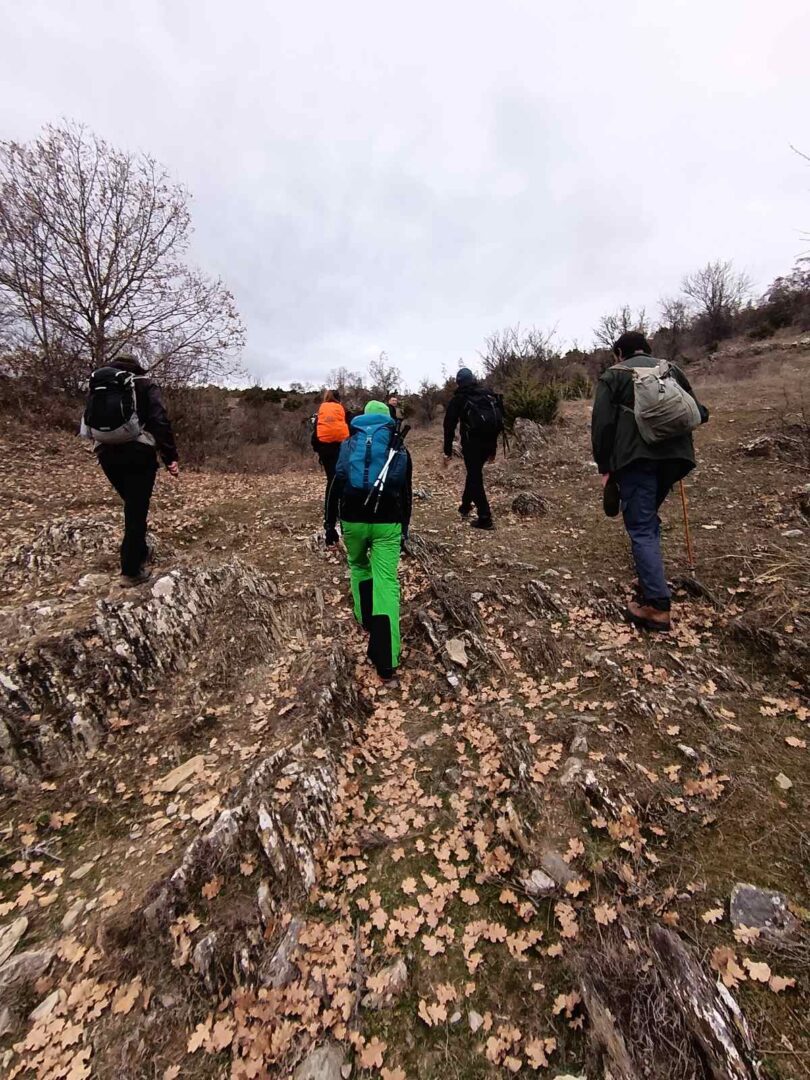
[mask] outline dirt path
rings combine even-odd
[[[664,640],[641,637],[619,619],[629,568],[621,529],[601,518],[587,454],[587,408],[573,402],[547,443],[521,444],[490,474],[498,531],[475,535],[456,518],[458,473],[441,471],[436,433],[413,433],[417,486],[414,556],[403,564],[405,664],[397,687],[380,688],[363,658],[364,641],[349,617],[343,560],[317,546],[320,480],[314,472],[264,478],[188,475],[180,485],[160,484],[154,526],[162,547],[157,581],[177,576],[164,595],[122,596],[114,585],[109,494],[68,440],[37,448],[27,465],[30,484],[0,471],[0,490],[15,488],[0,628],[10,650],[25,647],[17,679],[50,679],[50,700],[35,723],[58,732],[65,762],[42,773],[22,745],[32,781],[9,793],[3,817],[2,925],[28,920],[13,956],[31,957],[12,994],[0,986],[7,1076],[285,1076],[320,1043],[324,1076],[469,1077],[503,1074],[602,1075],[607,1060],[622,1074],[603,1027],[606,1007],[636,1076],[703,1076],[707,1051],[689,1008],[678,1004],[660,933],[675,931],[699,972],[731,989],[749,1021],[752,1050],[729,1022],[741,1058],[763,1057],[769,1076],[810,1076],[807,795],[807,527],[797,498],[801,475],[789,460],[740,456],[740,444],[774,427],[765,387],[754,410],[751,390],[723,388],[724,410],[706,434],[700,480],[690,487],[703,593],[680,589],[675,633]],[[188,632],[140,639],[141,665],[80,706],[103,735],[89,751],[81,726],[69,721],[71,670],[59,649],[79,636],[85,655],[104,654],[104,620],[146,603]],[[740,881],[781,891],[790,903],[783,937],[732,924],[729,898]],[[241,559],[208,609],[188,615],[201,572]],[[665,517],[671,574],[684,574],[676,506]],[[511,502],[526,491],[542,497],[539,516],[521,518]]]

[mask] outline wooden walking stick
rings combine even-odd
[[[694,573],[695,569],[695,563],[690,534],[688,515],[687,497],[683,480],[680,480],[680,489],[683,512],[687,553],[688,563],[688,569],[690,573]]]

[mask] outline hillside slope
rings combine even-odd
[[[0,499],[5,556],[0,615],[0,776],[4,785],[0,888],[0,1060],[8,1077],[475,1077],[492,1076],[737,1077],[810,1075],[810,837],[808,833],[809,503],[801,392],[810,350],[773,355],[746,381],[696,379],[714,419],[699,435],[700,469],[687,484],[698,571],[686,570],[680,505],[673,497],[664,510],[669,576],[679,583],[675,632],[664,640],[640,636],[620,620],[631,572],[623,529],[603,517],[588,442],[589,406],[573,401],[546,435],[527,426],[489,474],[497,531],[479,535],[457,520],[460,465],[442,470],[438,430],[412,432],[416,498],[411,557],[402,563],[405,664],[398,685],[382,688],[364,661],[364,642],[350,616],[344,558],[319,542],[321,477],[315,472],[258,478],[197,473],[159,480],[151,524],[160,548],[154,581],[138,590],[120,591],[115,576],[118,511],[106,483],[77,440],[4,428],[0,434]]]

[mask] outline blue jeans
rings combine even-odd
[[[619,487],[624,524],[630,538],[633,557],[638,576],[642,598],[661,607],[668,606],[671,595],[666,579],[660,542],[660,520],[658,510],[672,488],[672,471],[669,463],[650,460],[637,460],[614,475]]]

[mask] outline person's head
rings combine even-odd
[[[323,403],[336,402],[340,403],[341,399],[341,396],[338,390],[326,389],[323,396]]]
[[[651,345],[643,334],[637,331],[630,331],[622,334],[613,344],[613,351],[618,360],[626,360],[637,354],[652,355]]]
[[[388,403],[390,406],[397,407],[398,405],[398,398],[397,394],[391,394],[388,399]]]
[[[456,379],[457,386],[461,389],[461,388],[473,386],[477,381],[472,370],[466,367],[463,367],[457,372]]]
[[[365,415],[382,415],[390,419],[390,414],[388,406],[384,403],[376,400],[371,400],[365,405],[364,412]]]
[[[129,350],[124,350],[116,356],[109,362],[111,366],[119,368],[140,375],[145,374],[146,370],[135,353]]]

